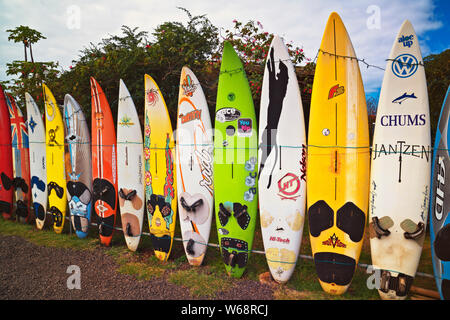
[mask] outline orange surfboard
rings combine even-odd
[[[116,156],[116,137],[114,123],[110,107],[105,95],[97,81],[92,77],[90,78],[91,90],[91,101],[92,109],[91,113],[92,161],[93,187],[93,201],[94,209],[97,215],[97,221],[99,228],[100,242],[108,247],[111,243],[115,222],[117,207],[117,179]]]

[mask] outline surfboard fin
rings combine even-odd
[[[423,222],[419,222],[415,231],[411,232],[404,231],[404,237],[407,239],[416,240],[418,239],[424,234],[425,230],[425,226]]]
[[[241,229],[246,230],[250,221],[250,216],[247,211],[247,207],[246,205],[242,205],[239,203],[234,203],[233,206],[234,216],[236,219]]]
[[[195,254],[194,247],[193,249],[195,242],[191,237],[188,242],[186,247],[186,251],[188,254],[193,256]]]
[[[10,190],[13,185],[14,180],[10,178],[3,172],[2,172],[0,176],[2,184],[5,190]]]
[[[231,265],[229,266],[234,267],[236,264],[236,258],[237,252],[236,251],[232,251],[232,253],[230,253],[226,262],[226,264]]]
[[[441,229],[440,229],[438,233],[436,234],[434,244],[433,242],[434,251],[437,257],[441,260],[446,261],[450,261],[450,246],[447,244],[450,243],[450,225],[448,224]],[[450,290],[449,291],[449,299],[450,297]],[[448,286],[449,290],[450,289],[450,285]],[[449,281],[449,285],[450,284],[450,279]]]
[[[236,265],[240,268],[245,267],[248,261],[248,243],[244,241],[238,239],[223,237],[221,240],[221,251],[224,263],[234,268]]]
[[[15,190],[21,188],[24,193],[27,193],[28,191],[28,186],[25,181],[22,177],[15,177],[13,180],[12,185],[13,185]]]
[[[129,191],[126,195],[125,192],[122,188],[119,191],[119,196],[123,199],[125,200],[132,201],[135,196],[136,196],[137,192],[136,190]]]
[[[221,202],[219,205],[219,210],[218,215],[221,225],[224,226],[228,223],[228,220],[231,215],[231,214],[225,207]]]
[[[52,215],[54,222],[55,226],[60,228],[63,222],[63,218],[62,213],[57,207],[53,206],[49,209],[49,213]]]
[[[387,229],[385,229],[381,226],[380,221],[377,216],[372,218],[372,222],[370,225],[371,230],[373,230],[374,231],[377,238],[380,239],[384,236],[388,236],[390,235],[390,231]]]
[[[25,218],[28,216],[28,210],[27,206],[24,201],[20,200],[17,201],[17,206],[16,213],[18,217]]]
[[[400,297],[406,296],[409,291],[413,281],[413,277],[406,275],[401,273],[396,276],[392,276],[390,272],[386,270],[382,270],[381,277],[380,291],[387,293],[391,290],[395,291],[396,295]]]
[[[133,236],[131,225],[130,223],[127,223],[126,230],[126,234],[131,237]]]
[[[54,181],[50,181],[48,185],[48,195],[50,195],[53,189],[55,192],[58,198],[62,198],[64,194],[64,189],[55,182]]]
[[[8,213],[8,215],[11,211],[11,204],[8,202],[4,201],[0,201],[0,213]]]

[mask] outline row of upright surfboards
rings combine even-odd
[[[38,228],[42,228],[47,211],[52,214],[55,232],[62,232],[68,201],[71,220],[78,236],[86,237],[93,207],[97,215],[101,242],[110,245],[118,202],[124,234],[128,248],[136,251],[142,233],[144,210],[148,215],[150,232],[156,256],[167,261],[173,242],[177,208],[185,251],[191,265],[201,265],[206,252],[213,213],[216,220],[220,249],[227,272],[236,278],[242,275],[249,260],[259,205],[263,241],[268,265],[273,278],[281,283],[289,280],[297,263],[306,213],[308,218],[311,247],[318,278],[324,290],[332,294],[343,294],[350,284],[360,256],[367,219],[373,265],[380,275],[380,296],[385,299],[405,299],[417,270],[425,235],[431,190],[431,239],[436,281],[442,298],[449,297],[447,262],[449,242],[445,177],[445,166],[450,160],[447,144],[448,99],[441,117],[432,161],[429,111],[425,74],[417,37],[409,21],[404,22],[397,36],[388,60],[380,96],[373,142],[370,146],[365,94],[356,55],[344,25],[337,13],[332,13],[327,23],[318,56],[312,93],[308,142],[306,136],[300,92],[295,72],[286,47],[277,35],[272,41],[264,72],[258,132],[251,91],[241,61],[229,42],[224,44],[218,87],[214,131],[201,85],[191,70],[184,66],[180,77],[177,129],[174,135],[161,91],[150,76],[145,76],[144,138],[133,101],[124,83],[120,80],[116,138],[112,115],[105,95],[95,79],[91,78],[92,114],[91,136],[81,108],[69,94],[65,96],[63,116],[50,90],[43,84],[46,126],[31,96],[26,96],[29,142],[29,159],[24,152],[24,141],[14,137],[16,119],[21,117],[12,97],[0,97],[9,106],[9,116],[5,115],[5,107],[0,107],[2,128],[6,118],[11,118],[13,161],[7,158],[11,152],[10,133],[0,132],[0,158],[3,187],[0,191],[0,207],[5,218],[11,215],[11,200],[8,208],[4,176],[19,177],[10,180],[16,191],[17,215],[25,219],[27,197],[25,172],[29,161],[33,207]],[[431,161],[436,162],[430,186]]]

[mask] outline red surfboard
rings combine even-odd
[[[12,215],[13,191],[13,172],[12,155],[10,123],[10,118],[5,94],[2,87],[0,85],[0,212],[5,219],[10,219]]]
[[[16,213],[17,219],[21,222],[29,222],[31,218],[29,211],[31,198],[30,175],[29,150],[29,144],[27,128],[23,115],[20,109],[16,104],[15,100],[10,94],[6,94],[6,99],[8,106],[10,118],[13,165],[13,184],[15,193],[16,207]]]
[[[105,95],[97,81],[92,77],[90,78],[91,90],[91,103],[92,107],[91,111],[92,163],[93,185],[93,201],[94,209],[97,215],[97,222],[99,226],[100,242],[108,247],[111,243],[115,222],[117,207],[117,176],[116,153],[116,137],[114,123],[110,107]]]

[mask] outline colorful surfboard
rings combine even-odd
[[[47,168],[48,210],[53,218],[53,228],[56,233],[61,233],[63,229],[65,221],[67,204],[65,167],[64,162],[64,125],[62,116],[57,103],[50,89],[43,83],[43,91],[46,119],[46,158]]]
[[[260,213],[262,234],[267,262],[273,278],[278,282],[283,283],[288,281],[292,274],[296,264],[301,242],[305,217],[306,189],[306,137],[302,103],[296,74],[287,49],[280,37],[274,36],[271,44],[264,74],[262,89],[259,126],[259,177],[258,184]]]
[[[16,104],[15,100],[10,94],[6,94],[7,98],[7,102],[9,109],[10,117],[13,164],[13,184],[15,192],[16,208],[16,217],[21,222],[30,222],[30,210],[31,195],[30,180],[29,145],[29,141],[26,123],[20,108]]]
[[[371,166],[369,228],[372,263],[374,270],[380,274],[381,282],[379,293],[382,299],[405,299],[412,284],[420,259],[426,229],[430,191],[431,151],[431,140],[428,95],[422,57],[419,46],[419,41],[410,22],[405,20],[395,40],[386,67],[377,110],[372,150]]]
[[[229,41],[224,43],[218,86],[215,117],[214,162],[215,200],[216,223],[218,232],[220,249],[227,273],[232,276],[238,278],[242,276],[248,263],[253,242],[257,213],[257,196],[258,136],[255,112],[250,87],[241,61]]]
[[[339,15],[333,12],[329,17],[319,51],[312,92],[311,109],[310,113],[307,164],[307,197],[308,217],[311,247],[317,274],[322,288],[328,293],[337,295],[346,292],[352,280],[361,251],[368,207],[370,155],[368,121],[364,90],[356,55],[344,25]]]
[[[182,239],[187,258],[191,265],[201,265],[205,256],[210,233],[214,206],[213,201],[214,190],[213,181],[213,135],[209,110],[201,85],[192,71],[187,67],[183,67],[181,72],[178,103],[178,115],[176,135],[177,143],[176,147],[177,163],[178,204]]]
[[[90,78],[91,90],[91,121],[92,159],[93,191],[93,197],[92,201],[97,218],[100,240],[103,245],[109,246],[111,243],[114,227],[117,209],[117,169],[116,146],[116,136],[113,119],[110,107],[106,97],[98,82],[92,77]]]
[[[450,177],[447,173],[450,166],[450,155],[449,151],[450,137],[449,123],[450,119],[450,87],[449,87],[442,107],[435,139],[432,167],[431,183],[430,226],[431,248],[433,265],[436,282],[441,298],[441,299],[450,300],[450,215],[450,204],[449,200],[450,190]]]
[[[0,86],[0,212],[4,219],[9,219],[12,217],[13,203],[13,164],[11,140],[11,127],[9,110],[5,94],[1,85]]]
[[[124,82],[120,79],[117,128],[117,163],[118,179],[119,201],[123,233],[128,247],[131,251],[136,251],[138,247],[142,231],[145,203],[144,180],[144,174],[143,141],[140,121],[132,98]]]
[[[175,148],[174,144],[172,127],[166,105],[161,92],[155,81],[149,75],[145,75],[145,112],[144,145],[145,167],[145,181],[146,203],[151,238],[156,257],[163,261],[167,261],[172,248],[176,222],[177,203],[176,196],[176,180],[174,158],[174,154]]]
[[[88,125],[83,112],[80,106],[72,96],[66,93],[64,101],[65,144],[65,165],[67,184],[67,197],[70,213],[72,225],[78,237],[84,239],[87,235],[91,219],[92,203],[92,159],[90,135]]]
[[[32,209],[34,213],[36,225],[38,229],[43,229],[46,217],[48,197],[47,190],[46,150],[46,133],[43,118],[39,109],[31,95],[26,92],[25,94],[27,114],[27,124],[29,136],[29,151],[30,167],[31,183],[32,205]]]

